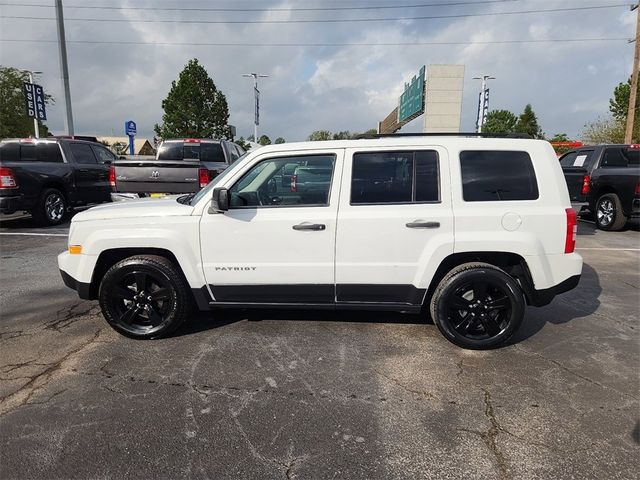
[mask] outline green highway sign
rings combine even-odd
[[[422,66],[419,72],[418,76],[414,76],[409,84],[405,84],[404,92],[400,97],[398,113],[398,122],[400,123],[405,122],[423,113],[424,109],[425,77],[425,66]]]

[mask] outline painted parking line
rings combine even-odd
[[[67,237],[69,233],[38,233],[16,232],[0,232],[0,235],[15,236],[56,236]]]

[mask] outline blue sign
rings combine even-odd
[[[125,134],[129,136],[135,136],[137,132],[136,130],[137,128],[136,123],[130,120],[125,122]]]
[[[27,115],[32,118],[39,120],[46,120],[45,97],[43,87],[39,85],[25,82],[23,86],[25,96]]]

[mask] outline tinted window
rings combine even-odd
[[[327,205],[335,161],[335,155],[310,155],[304,156],[281,157],[265,160],[253,166],[230,190],[230,204],[232,208],[253,208],[271,206],[322,206]]]
[[[462,151],[460,155],[460,160],[462,176],[463,196],[465,201],[483,201],[534,200],[538,198],[538,189],[535,174],[529,153],[520,151]]]
[[[157,156],[158,160],[182,160],[184,157],[183,146],[183,142],[163,142],[159,148]]]
[[[577,154],[577,152],[569,152],[560,158],[560,162],[561,166],[565,167],[569,167],[573,166],[573,164],[576,158]]]
[[[76,162],[80,164],[97,164],[96,158],[94,155],[90,146],[86,144],[73,143],[69,146]]]
[[[212,162],[220,162],[225,163],[225,158],[223,150],[221,144],[217,143],[200,143],[200,157],[201,161]]]
[[[607,168],[622,167],[620,168],[633,167],[637,167],[640,163],[639,161],[640,157],[640,151],[636,149],[631,149],[624,147],[616,147],[614,148],[607,148],[605,149],[601,163],[601,167]]]
[[[38,161],[44,162],[55,163],[63,163],[63,160],[59,145],[56,143],[42,143],[37,145],[37,149]]]
[[[112,162],[116,159],[115,155],[110,151],[105,148],[97,147],[93,146],[92,148],[96,157],[97,157],[99,163]]]
[[[19,143],[4,143],[0,145],[0,161],[9,162],[14,162],[19,161],[20,147]]]
[[[33,162],[37,161],[37,155],[36,148],[35,144],[22,144],[20,150],[20,160],[27,162]]]
[[[439,201],[438,156],[436,151],[403,151],[401,152],[372,152],[354,153],[353,158],[351,195],[351,204],[396,203]]]

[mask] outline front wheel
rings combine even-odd
[[[169,334],[179,327],[187,318],[190,308],[190,296],[186,282],[171,261],[163,257],[150,255],[128,257],[117,263],[107,271],[101,282],[99,292],[99,302],[105,319],[117,332],[130,337],[140,339],[160,338]]]
[[[455,268],[445,276],[436,289],[432,298],[430,308],[432,318],[443,335],[454,344],[469,349],[485,349],[495,347],[507,341],[520,326],[524,317],[525,303],[524,296],[519,285],[515,279],[493,265],[481,263],[467,263]]]
[[[622,229],[625,226],[627,219],[622,210],[622,205],[619,198],[616,194],[610,193],[601,196],[598,200],[596,206],[596,212],[595,219],[596,225],[599,229],[607,231],[614,231]]]

